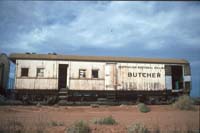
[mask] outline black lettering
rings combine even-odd
[[[155,73],[152,73],[152,78],[155,78]]]
[[[137,77],[137,73],[133,73],[133,77]]]
[[[146,77],[146,73],[142,73],[142,76],[145,77]]]
[[[139,74],[139,77],[141,77],[141,73],[137,73]]]
[[[128,72],[128,77],[132,77],[132,73],[130,72]]]
[[[162,76],[160,74],[160,73],[157,73],[157,78]]]
[[[151,77],[151,73],[147,73],[147,77]]]

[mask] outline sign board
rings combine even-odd
[[[118,64],[118,89],[131,90],[161,90],[165,89],[165,73],[164,64],[151,64],[133,63],[122,63]]]

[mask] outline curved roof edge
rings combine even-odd
[[[175,64],[188,64],[190,63],[186,60],[182,59],[174,59],[156,58],[143,58],[135,57],[137,58],[131,57],[122,57],[104,56],[88,56],[72,55],[68,55],[50,54],[31,54],[17,53],[13,53],[11,54],[10,54],[9,58],[14,62],[19,59],[24,59],[41,60],[60,60],[77,61],[90,61],[107,62],[125,62],[146,63],[158,63]]]

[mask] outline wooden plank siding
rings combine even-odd
[[[165,69],[175,65],[183,66],[184,73],[183,71],[184,82],[191,82],[189,62],[185,60],[171,59],[158,59],[136,58],[115,57],[75,56],[54,55],[32,54],[11,54],[10,59],[16,63],[15,89],[37,89],[44,90],[48,89],[53,90],[58,90],[59,70],[59,64],[67,64],[67,80],[66,85],[68,89],[75,90],[125,90],[129,91],[131,90],[154,91],[158,91],[168,89],[173,89],[171,82],[172,78],[170,69],[166,71]],[[21,72],[22,68],[28,68],[28,76],[21,76]],[[37,68],[43,68],[44,72],[38,77],[37,74]],[[92,75],[92,70],[98,71],[98,77],[94,78]],[[184,67],[188,67],[185,70]],[[80,73],[83,74],[80,77]]]

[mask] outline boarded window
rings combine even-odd
[[[86,70],[84,69],[79,69],[79,78],[85,78],[86,76]]]
[[[172,75],[171,70],[172,72],[171,67],[170,65],[165,65],[165,75],[167,76],[171,76]]]
[[[27,68],[21,68],[21,76],[24,77],[22,76],[28,77],[28,75],[29,69]]]
[[[98,78],[98,71],[100,70],[92,70],[92,78]]]
[[[184,75],[191,75],[190,66],[188,65],[184,65]]]
[[[44,68],[37,68],[37,77],[44,77]]]

